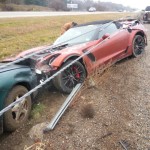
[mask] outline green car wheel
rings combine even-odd
[[[29,96],[27,97],[26,97],[23,101],[18,104],[17,104],[11,109],[4,114],[4,126],[6,131],[13,131],[20,127],[20,126],[26,122],[29,116],[31,109],[31,97]],[[18,85],[12,88],[12,89],[9,93],[6,99],[5,100],[5,107],[7,106],[18,99],[19,98],[23,96],[24,94],[28,92],[27,88],[23,87],[25,86]]]

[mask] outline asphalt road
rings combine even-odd
[[[0,12],[0,18],[7,18],[22,17],[35,17],[50,16],[59,16],[74,15],[80,15],[95,14],[110,13],[120,13],[118,12],[46,12],[42,11],[38,12],[25,11],[21,12],[21,11],[19,12]]]

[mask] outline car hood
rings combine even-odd
[[[17,55],[18,56],[6,58],[6,59],[2,61],[4,62],[8,62],[16,60],[23,57],[27,55],[31,55],[30,54],[38,52],[50,47],[50,45],[46,45],[44,46],[36,47],[22,52]]]
[[[94,46],[99,43],[99,40],[94,40],[96,41],[85,42],[87,43],[78,44],[70,46],[68,46],[65,48],[60,49],[56,49],[52,54],[52,55],[57,53],[61,53],[59,54],[63,55],[78,54],[84,53],[83,52],[83,50],[87,49],[86,50],[92,47],[93,46]]]
[[[50,51],[46,53],[45,51],[45,53],[41,53],[41,55],[39,52],[38,58],[40,61],[38,62],[44,62],[42,61],[47,60],[53,57],[54,56],[62,55],[61,56],[63,57],[76,54],[79,55],[83,54],[83,50],[87,50],[93,46],[94,46],[99,43],[99,40],[94,40],[96,41],[93,41],[85,43],[75,45],[64,47],[66,48],[62,48],[58,47],[53,50],[55,51],[50,52]]]
[[[53,56],[58,54],[59,55],[64,55],[62,56],[67,55],[65,56],[75,54],[81,55],[85,49],[87,50],[89,48],[97,44],[98,44],[99,40],[94,40],[96,41],[92,41],[80,44],[72,45],[72,46],[70,45],[66,47],[58,47],[53,49],[51,48],[53,45],[52,46],[48,45],[39,47],[32,49],[30,49],[19,54],[15,57],[7,59],[6,59],[2,62],[8,62],[16,60],[32,53],[34,53],[38,52],[37,54],[31,57],[32,60],[36,62],[40,62],[40,63],[53,57]],[[8,67],[4,68],[9,70],[11,69],[15,69],[20,66],[15,65],[7,68]]]
[[[94,41],[91,41],[93,42],[89,42],[85,43],[72,46],[66,48],[61,50],[61,53],[72,53],[74,51],[75,52],[79,52],[85,49],[87,49],[92,46],[96,44],[98,42]]]
[[[0,73],[3,73],[4,72],[13,70],[23,68],[27,68],[27,66],[19,65],[13,65],[7,66],[3,68],[2,66],[6,64],[7,63],[0,63]],[[2,68],[1,69],[1,67],[2,67]]]

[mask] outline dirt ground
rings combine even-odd
[[[111,67],[98,77],[92,78],[94,85],[88,86],[86,90],[82,90],[76,98],[71,104],[53,131],[50,131],[43,135],[37,135],[43,140],[32,141],[28,134],[33,125],[43,122],[46,122],[51,120],[53,116],[64,101],[67,96],[54,91],[52,92],[45,92],[39,96],[38,100],[42,102],[47,106],[41,117],[35,120],[31,119],[27,124],[11,134],[4,134],[0,139],[0,150],[8,150],[37,149],[41,147],[41,150],[45,149],[50,150],[121,150],[125,149],[130,150],[150,150],[150,74],[150,45],[148,45],[145,52],[141,57],[133,59],[129,58],[122,61],[116,64]],[[148,30],[148,35],[150,35],[150,24],[146,24],[145,26]],[[150,44],[150,37],[148,37],[148,43]]]

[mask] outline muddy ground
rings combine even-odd
[[[0,139],[0,150],[10,150],[35,149],[40,147],[44,144],[42,149],[55,150],[121,150],[125,149],[130,150],[150,150],[150,37],[148,37],[148,45],[144,54],[140,57],[135,59],[131,58],[126,59],[114,65],[105,71],[102,75],[98,75],[94,78],[92,78],[92,85],[88,85],[86,89],[82,90],[76,98],[71,104],[53,131],[50,131],[43,135],[36,133],[37,129],[34,131],[37,137],[29,137],[28,133],[32,126],[39,123],[50,121],[67,96],[54,91],[50,92],[46,91],[39,95],[38,101],[42,101],[46,107],[41,116],[40,115],[35,119],[30,119],[27,124],[11,134],[4,134]],[[150,24],[146,24],[145,26],[148,30],[148,35],[150,35]],[[34,133],[31,134],[35,136]]]

